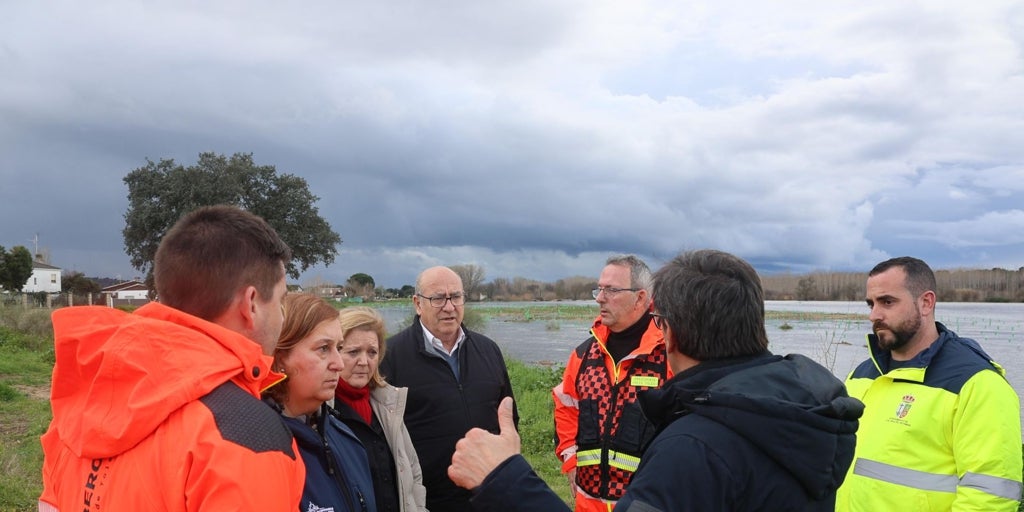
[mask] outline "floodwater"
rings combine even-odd
[[[769,320],[766,325],[771,351],[778,354],[801,353],[831,369],[841,380],[858,364],[867,358],[866,334],[870,332],[870,324],[867,320],[868,309],[864,302],[808,301],[766,301],[766,310],[814,313],[845,313],[862,315],[862,320]],[[938,303],[936,310],[936,319],[961,336],[975,339],[995,361],[1006,369],[1008,380],[1019,396],[1024,392],[1024,303]],[[563,365],[574,348],[588,337],[591,321],[568,320],[527,322],[491,320],[479,330],[495,340],[509,356],[530,364]],[[388,332],[393,332],[411,316],[411,307],[387,307],[380,309],[388,324]],[[500,304],[504,307],[538,305],[532,302]],[[598,310],[593,300],[581,303],[594,304],[595,318]],[[786,322],[792,329],[779,328]]]

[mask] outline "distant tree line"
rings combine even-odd
[[[520,277],[508,278],[500,277],[484,283],[485,272],[482,266],[469,264],[451,266],[463,279],[468,301],[523,301],[592,300],[591,290],[597,286],[597,278],[582,276],[575,276],[547,282]],[[944,302],[1024,302],[1024,266],[1015,271],[995,268],[989,270],[971,269],[936,270],[938,300]],[[816,300],[859,301],[864,299],[867,272],[822,272],[803,274],[777,274],[761,276],[767,300]],[[373,277],[365,273],[355,273],[344,284],[331,284],[318,277],[312,278],[302,286],[305,291],[323,296],[352,298],[357,297],[364,301],[399,299],[410,299],[416,291],[414,285],[407,284],[397,288],[376,287]],[[96,294],[100,289],[99,278],[89,278],[76,271],[65,271],[62,277],[62,291],[77,295]]]
[[[935,270],[938,300],[944,302],[1024,302],[1024,266],[1015,271],[997,268],[989,269],[969,269]],[[809,274],[789,274],[761,275],[767,300],[834,300],[855,301],[864,299],[867,272],[814,272]]]
[[[451,266],[462,278],[469,301],[521,301],[592,300],[591,290],[597,286],[597,278],[582,276],[575,276],[547,282],[520,277],[508,278],[500,277],[484,283],[485,272],[482,266],[469,264]],[[938,300],[945,302],[1024,302],[1024,266],[1016,271],[994,268],[989,270],[977,269],[936,270]],[[761,275],[767,300],[814,300],[859,301],[864,299],[867,272],[822,272],[803,274],[783,274]],[[344,285],[330,285],[316,279],[305,286],[307,290],[325,295],[337,294],[371,300],[410,298],[416,290],[410,283],[399,288],[374,287],[373,278],[365,273],[358,273],[351,276]]]

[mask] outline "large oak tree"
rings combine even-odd
[[[250,153],[236,153],[230,158],[210,152],[200,153],[196,164],[186,167],[175,163],[173,159],[162,159],[158,162],[147,160],[147,164],[130,172],[124,179],[128,187],[129,206],[125,215],[126,226],[123,231],[125,248],[134,268],[146,274],[146,283],[152,286],[153,261],[161,238],[181,216],[199,207],[220,204],[234,205],[263,217],[292,249],[293,259],[287,266],[287,274],[294,279],[311,266],[319,262],[329,264],[334,261],[341,238],[320,215],[315,204],[320,198],[311,193],[305,179],[288,173],[278,173],[273,165],[256,165]]]
[[[363,273],[357,273],[350,276],[346,283],[346,288],[351,296],[360,296],[371,299],[374,297],[375,283],[374,279],[370,275]]]

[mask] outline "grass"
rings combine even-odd
[[[0,480],[0,511],[36,510],[38,497],[42,489],[41,481],[42,451],[39,438],[45,431],[51,419],[49,403],[49,384],[54,360],[48,310],[26,309],[15,307],[0,307],[0,474],[4,475]]]
[[[537,321],[576,320],[589,321],[594,319],[597,314],[597,308],[595,304],[585,304],[540,303],[529,306],[510,306],[499,303],[474,303],[466,309],[476,311],[490,319],[499,319],[505,321],[517,321],[524,322]]]
[[[0,481],[0,510],[8,511],[35,510],[37,506],[37,499],[42,490],[41,481],[42,449],[38,439],[44,432],[50,421],[50,410],[48,400],[33,397],[4,382],[0,382],[0,440],[0,474],[5,475]]]
[[[788,311],[765,311],[765,320],[801,321],[804,322],[827,321],[857,321],[867,319],[867,314],[845,313],[810,312]]]
[[[540,477],[545,480],[566,503],[571,504],[572,500],[568,482],[561,472],[561,464],[555,454],[554,433],[554,415],[551,389],[561,380],[562,372],[561,368],[551,368],[536,366],[529,366],[517,360],[507,359],[506,362],[514,391],[520,419],[518,424],[522,445],[522,453]]]

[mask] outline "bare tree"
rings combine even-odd
[[[575,300],[587,300],[591,298],[591,290],[597,287],[597,280],[591,277],[579,276],[575,276],[561,279],[555,283],[555,292],[560,297]]]
[[[475,264],[466,264],[462,265],[455,265],[448,267],[460,276],[467,298],[471,300],[481,300],[479,294],[480,288],[483,283],[485,276],[485,272],[483,267]]]

